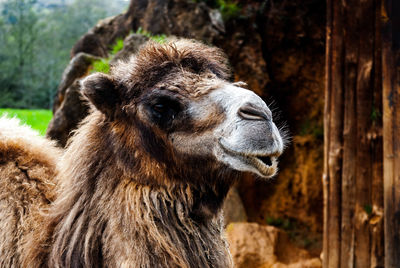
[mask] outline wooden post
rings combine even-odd
[[[378,0],[349,0],[345,1],[327,0],[327,40],[326,63],[325,118],[324,124],[325,130],[325,155],[323,183],[324,187],[324,226],[323,263],[324,267],[383,267],[384,260],[383,245],[383,214],[382,119],[381,53],[380,30],[380,6]]]
[[[385,236],[385,267],[390,268],[400,267],[400,95],[400,4],[398,0],[385,0],[382,5],[383,35],[383,55],[382,59],[383,73],[383,111],[384,159],[384,204]]]

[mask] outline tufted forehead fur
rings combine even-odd
[[[194,78],[193,76],[204,77],[212,75],[224,80],[229,79],[231,73],[229,68],[227,59],[224,53],[220,49],[208,46],[199,42],[192,40],[184,40],[171,40],[163,44],[153,42],[149,42],[144,45],[135,56],[126,62],[119,62],[115,67],[111,69],[111,75],[115,81],[119,81],[120,86],[126,87],[126,97],[129,98],[139,95],[143,90],[151,88],[168,76],[178,73],[184,72],[186,76]],[[187,92],[193,94],[197,92]]]

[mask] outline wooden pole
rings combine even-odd
[[[383,73],[383,113],[384,157],[384,196],[385,244],[385,267],[390,268],[400,267],[400,95],[400,4],[398,0],[385,0],[382,5],[383,35],[383,55],[382,59]]]
[[[324,220],[323,263],[324,267],[383,267],[384,258],[383,251],[383,214],[382,119],[382,105],[381,66],[380,17],[378,0],[349,0],[345,1],[327,0],[327,36],[325,110],[325,155],[323,183],[324,187]]]

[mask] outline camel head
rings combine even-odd
[[[226,172],[251,172],[265,178],[273,177],[277,171],[277,158],[283,151],[284,143],[280,133],[274,122],[271,111],[262,99],[253,92],[242,87],[243,83],[232,83],[228,81],[230,74],[225,55],[218,49],[194,41],[181,39],[167,42],[163,44],[149,43],[140,49],[129,61],[117,63],[109,75],[96,73],[83,80],[83,93],[100,113],[111,128],[110,132],[113,140],[119,140],[112,144],[124,144],[114,150],[127,164],[146,160],[147,166],[163,169],[176,174],[184,174],[201,173],[207,170]]]

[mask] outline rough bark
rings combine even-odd
[[[400,5],[399,1],[393,0],[384,0],[382,6],[383,26],[383,106],[383,121],[384,149],[383,153],[384,157],[384,199],[385,211],[384,209],[385,231],[385,267],[389,268],[400,267],[400,150],[400,108],[399,110],[400,101]]]
[[[338,1],[328,0],[327,21],[328,29],[327,33],[325,127],[324,198],[324,243],[323,257],[324,267],[383,267],[382,220],[383,203],[382,194],[383,185],[382,150],[381,85],[378,80],[381,76],[379,55],[380,47],[378,1],[370,0],[361,2],[357,1]]]

